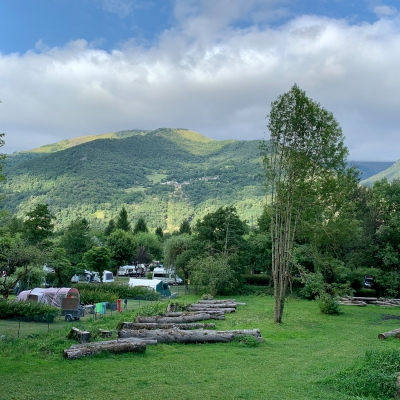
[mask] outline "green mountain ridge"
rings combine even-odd
[[[159,225],[165,230],[175,230],[182,220],[190,217],[196,219],[220,206],[234,204],[243,218],[255,220],[261,212],[264,197],[260,172],[262,167],[258,147],[259,141],[215,141],[190,130],[162,128],[158,130],[116,138],[101,137],[102,140],[88,140],[78,145],[65,148],[61,145],[53,144],[50,151],[15,154],[7,159],[4,168],[7,179],[4,185],[6,197],[3,208],[22,216],[39,202],[50,203],[57,218],[58,227],[64,226],[75,218],[84,216],[92,222],[101,225],[116,215],[120,208],[125,205],[133,222],[142,216],[152,229]]]

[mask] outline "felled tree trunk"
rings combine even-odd
[[[391,336],[396,336],[397,339],[398,337],[397,335],[398,333],[400,338],[400,329],[396,329],[394,330],[385,332],[378,334],[378,338],[383,340]]]
[[[188,311],[200,311],[200,310],[207,313],[209,312],[213,312],[215,310],[222,311],[220,312],[228,313],[235,312],[236,310],[236,308],[217,308],[219,309],[213,308],[201,308],[195,307],[192,305],[187,308]]]
[[[169,323],[169,324],[193,322],[212,319],[217,319],[215,316],[212,316],[208,313],[198,313],[191,315],[190,313],[177,317],[165,317],[161,316],[151,317],[138,316],[135,322],[138,323]],[[217,318],[222,319],[224,318]]]
[[[220,303],[216,304],[191,304],[190,307],[192,308],[203,309],[207,308],[212,309],[234,308],[236,308],[236,303]]]
[[[154,329],[165,329],[178,328],[182,330],[199,329],[210,328],[214,328],[216,324],[210,323],[183,323],[179,324],[147,323],[120,322],[117,327],[117,330],[128,329],[136,330],[143,329],[153,330]]]
[[[156,344],[157,342],[153,340],[151,341],[146,340],[130,339],[125,339],[123,340],[117,340],[98,342],[89,343],[72,345],[69,349],[64,350],[63,357],[69,359],[76,359],[96,354],[105,351],[112,353],[137,352],[144,352],[146,349],[146,344]]]
[[[165,330],[122,330],[118,332],[118,337],[123,338],[134,337],[140,339],[150,339],[157,340],[158,343],[199,343],[222,342],[228,342],[233,340],[235,336],[244,334],[254,336],[258,341],[263,341],[259,329],[249,330],[218,331],[199,329],[201,330],[181,330],[177,328]]]

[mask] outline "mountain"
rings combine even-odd
[[[362,181],[361,184],[365,185],[366,186],[372,186],[374,182],[382,179],[385,178],[390,182],[394,180],[395,179],[400,179],[400,160],[396,161],[398,162],[393,163],[386,169]]]
[[[39,202],[50,203],[57,220],[57,228],[63,227],[77,217],[85,217],[94,224],[102,226],[111,218],[115,217],[124,204],[133,223],[140,217],[144,218],[149,227],[154,228],[158,226],[170,231],[178,228],[183,219],[197,219],[221,206],[231,204],[237,207],[240,216],[255,223],[262,210],[264,198],[261,158],[259,154],[259,141],[212,140],[193,131],[182,129],[161,128],[151,132],[135,130],[75,139],[60,142],[27,152],[14,154],[7,158],[3,169],[7,179],[3,186],[6,197],[2,205],[6,209],[22,217]]]
[[[349,162],[349,163],[357,166],[361,173],[360,179],[365,180],[381,172],[386,170],[394,164],[394,162],[380,162],[358,161],[351,161],[353,162]]]

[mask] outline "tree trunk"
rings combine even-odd
[[[157,340],[158,343],[199,343],[222,342],[228,342],[233,340],[236,335],[253,335],[258,341],[263,341],[259,329],[249,330],[218,331],[199,329],[201,330],[181,330],[177,328],[172,329],[164,330],[122,330],[118,332],[118,337],[121,338],[134,337],[139,339],[143,338]]]
[[[134,330],[145,329],[149,330],[160,329],[165,329],[178,328],[182,330],[198,329],[211,328],[215,328],[215,324],[211,323],[182,323],[178,324],[146,323],[120,322],[117,327],[117,330],[129,329]]]
[[[219,312],[228,313],[235,312],[236,310],[236,308],[217,308],[219,309],[213,308],[201,308],[193,307],[192,305],[187,308],[188,311],[202,311],[206,313],[211,312],[218,310]]]
[[[200,309],[200,310],[204,308],[216,309],[225,308],[236,308],[236,303],[220,303],[216,304],[191,304],[190,307]]]
[[[188,312],[176,312],[166,313],[165,312],[164,317],[178,317],[185,316],[202,315],[206,312],[202,311],[195,311],[191,312],[187,311]],[[206,313],[210,315],[210,319],[219,320],[224,320],[225,318],[224,313],[220,311],[209,311]]]
[[[135,322],[138,323],[173,323],[171,324],[178,323],[193,322],[212,319],[224,319],[219,315],[212,316],[208,313],[203,313],[199,314],[197,313],[193,315],[183,315],[179,317],[165,317],[161,316],[151,317],[144,317],[138,316]]]
[[[69,359],[75,359],[96,354],[103,351],[107,351],[111,353],[136,352],[144,352],[146,349],[146,344],[155,344],[158,342],[152,341],[141,340],[135,339],[126,339],[122,340],[115,340],[109,341],[88,343],[82,344],[73,345],[68,349],[64,350],[63,357]]]
[[[391,336],[396,336],[397,339],[398,337],[397,335],[398,333],[400,338],[400,329],[396,329],[394,330],[385,332],[378,334],[378,338],[383,340]]]
[[[201,304],[219,304],[232,303],[236,303],[236,299],[227,299],[223,300],[198,300],[198,303]]]

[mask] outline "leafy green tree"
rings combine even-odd
[[[162,247],[160,239],[156,234],[148,232],[139,232],[134,236],[135,250],[136,248],[135,258],[136,260],[140,251],[144,251],[140,248],[143,247],[149,255],[152,260],[159,260],[162,255]]]
[[[164,265],[168,268],[174,267],[175,272],[182,271],[184,278],[185,283],[187,286],[190,273],[190,260],[195,257],[200,255],[196,244],[198,243],[192,235],[184,234],[180,234],[182,235],[172,236],[165,241],[163,250],[164,260]]]
[[[119,214],[115,225],[116,229],[120,229],[124,231],[128,232],[131,230],[131,226],[128,220],[128,215],[126,210],[123,206]]]
[[[65,249],[65,255],[68,259],[72,265],[77,266],[82,260],[83,254],[87,252],[94,244],[93,240],[90,234],[90,229],[88,221],[84,218],[72,221],[68,226],[62,235],[59,239],[59,246]]]
[[[204,243],[205,247],[209,249],[211,255],[224,253],[225,255],[237,252],[244,242],[243,236],[248,230],[247,226],[244,222],[240,220],[235,207],[231,206],[217,208],[215,212],[207,214],[202,220],[197,221],[196,226],[196,230],[199,242]]]
[[[4,298],[8,298],[9,294],[13,291],[24,277],[29,274],[32,269],[36,267],[42,267],[44,262],[44,256],[42,251],[37,246],[27,245],[25,241],[18,234],[15,237],[7,236],[0,238],[0,263],[1,269],[6,271],[6,277],[0,278],[0,289]]]
[[[102,277],[105,270],[109,270],[111,266],[111,253],[108,247],[104,246],[100,247],[94,245],[89,251],[84,254],[83,258],[83,262],[88,270],[93,271],[99,272],[100,277]]]
[[[41,247],[45,247],[49,245],[49,240],[53,234],[54,225],[52,221],[55,217],[49,208],[49,204],[38,204],[33,210],[27,213],[27,217],[24,222],[24,228],[25,236],[29,244],[36,245]]]
[[[280,96],[271,105],[268,125],[270,140],[262,145],[263,157],[266,175],[266,185],[269,192],[271,222],[270,227],[272,247],[272,276],[274,284],[274,320],[278,323],[282,322],[283,313],[288,286],[291,276],[291,268],[293,260],[293,250],[298,226],[305,215],[311,215],[318,210],[326,209],[338,192],[337,182],[342,180],[337,178],[346,174],[346,159],[348,152],[343,142],[344,138],[341,130],[334,116],[310,98],[296,84],[287,92]]]
[[[49,253],[47,257],[48,266],[53,268],[54,272],[55,278],[53,285],[61,287],[70,285],[71,279],[72,276],[79,271],[79,268],[75,266],[72,266],[70,261],[64,248],[53,248]]]
[[[106,228],[104,232],[104,234],[106,237],[110,236],[112,232],[116,229],[117,229],[115,224],[114,219],[110,219]]]
[[[107,241],[107,245],[111,252],[112,262],[114,268],[118,268],[124,265],[128,265],[132,263],[135,255],[136,243],[132,234],[121,229],[117,229],[109,236]]]
[[[190,264],[191,275],[190,278],[191,284],[199,290],[201,290],[212,295],[213,297],[218,294],[229,293],[229,291],[233,290],[238,283],[226,256],[222,255],[218,255],[216,256],[209,256],[205,258],[191,259]]]
[[[187,234],[191,235],[192,231],[188,220],[183,220],[180,225],[179,232],[181,234]]]
[[[144,219],[143,218],[139,218],[135,225],[133,232],[135,235],[141,232],[147,233],[148,231],[148,229]]]
[[[2,161],[5,160],[6,156],[5,154],[1,154],[0,152],[0,182],[2,182],[6,179],[4,174],[1,173],[3,168],[3,164]],[[5,135],[6,134],[2,133],[0,135],[0,147],[1,147],[5,145],[5,142],[3,138]]]

